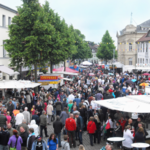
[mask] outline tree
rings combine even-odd
[[[51,39],[51,35],[55,34],[55,32],[54,27],[50,24],[49,24],[47,20],[46,15],[43,9],[40,5],[38,1],[39,0],[24,0],[23,3],[22,7],[18,7],[18,15],[16,16],[12,19],[12,23],[9,27],[9,35],[10,39],[6,40],[5,48],[9,53],[10,58],[11,56],[11,66],[15,66],[17,70],[20,67],[25,66],[29,66],[27,67],[31,68],[33,64],[35,67],[35,80],[37,83],[37,64],[41,64],[42,66],[46,63],[47,51],[49,42],[50,43]]]
[[[75,29],[74,32],[75,41],[75,45],[77,49],[77,53],[73,54],[72,56],[72,60],[79,59],[85,59],[93,57],[92,56],[92,54],[89,46],[87,42],[85,40],[84,42],[85,36],[79,31],[81,30]]]
[[[108,31],[107,30],[102,39],[102,41],[100,45],[99,44],[98,50],[96,56],[100,59],[104,59],[106,62],[107,64],[107,60],[109,60],[113,58],[113,49],[115,49],[115,47],[113,43],[114,43],[114,42],[111,37]]]
[[[52,37],[51,41],[49,45],[48,53],[50,53],[47,56],[47,60],[49,60],[51,65],[51,74],[52,72],[52,66],[53,64],[57,64],[61,61],[65,61],[68,57],[72,55],[72,53],[75,53],[76,49],[74,45],[74,36],[72,32],[72,26],[68,27],[67,23],[66,25],[64,18],[63,20],[61,20],[59,15],[56,13],[53,12],[55,11],[51,9],[48,2],[46,1],[45,5],[43,6],[45,11],[47,14],[48,22],[53,25],[53,26],[55,29],[55,34],[52,35]]]

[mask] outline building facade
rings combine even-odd
[[[137,46],[136,41],[142,37],[150,28],[150,20],[147,21],[137,26],[135,26],[131,24],[126,26],[125,29],[124,29],[118,33],[117,31],[117,41],[118,39],[117,43],[118,57],[118,61],[125,65],[133,65],[135,66],[137,62]]]
[[[98,47],[98,45],[92,45],[94,46],[89,45],[90,49],[91,47],[92,54],[92,58],[90,58],[87,60],[93,63],[98,63],[99,62],[99,58],[96,56]]]
[[[10,8],[1,4],[0,5],[0,65],[5,65],[3,66],[9,67],[10,61],[10,57],[9,59],[8,54],[5,49],[3,45],[4,44],[4,40],[9,39],[8,32],[8,27],[11,23],[12,19],[17,13],[17,11]],[[4,74],[2,75],[6,77],[3,79],[8,79],[9,77],[8,75]]]
[[[136,41],[137,47],[137,65],[135,66],[149,66],[150,62],[150,50],[149,52],[150,46],[150,30],[145,34],[144,35],[144,36],[140,38],[140,39]]]

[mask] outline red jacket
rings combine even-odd
[[[97,129],[94,121],[89,121],[87,127],[87,129],[88,133],[92,134],[95,133],[95,132]]]
[[[123,120],[121,123],[121,120],[119,120],[120,124],[122,126],[122,130],[123,132],[125,127],[126,121],[127,120]]]
[[[72,131],[76,130],[76,123],[74,119],[72,118],[67,118],[65,124],[66,128],[68,131]]]

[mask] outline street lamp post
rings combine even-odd
[[[113,64],[114,62],[114,57],[115,49],[113,49]],[[113,65],[113,75],[114,73],[114,63]]]

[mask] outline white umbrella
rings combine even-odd
[[[30,81],[24,80],[15,81],[17,80],[10,80],[6,81],[2,80],[4,81],[0,81],[0,89],[6,89],[21,88],[33,88],[38,86],[42,84],[39,83],[35,83]]]
[[[146,95],[134,95],[132,96],[120,97],[115,99],[111,99],[102,101],[101,100],[97,101],[93,101],[96,103],[100,105],[110,109],[115,110],[126,112],[137,113],[150,113],[150,100],[149,102],[150,96]]]
[[[92,65],[92,63],[87,61],[85,61],[80,64],[82,65],[89,65],[87,66]]]

